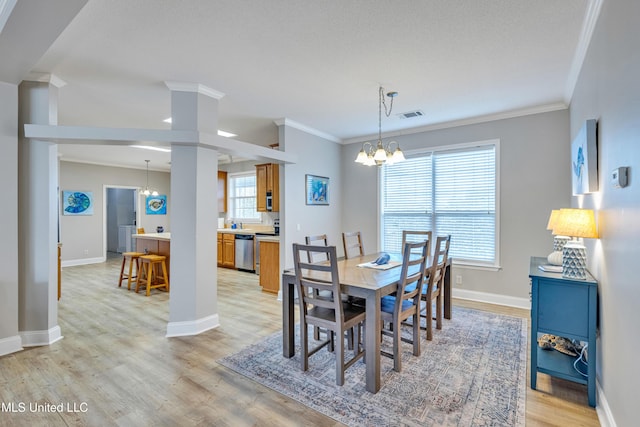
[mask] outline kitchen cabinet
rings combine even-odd
[[[257,198],[256,202],[258,212],[279,212],[279,165],[270,163],[256,165]],[[271,208],[270,210],[267,202],[268,195],[271,195]]]
[[[227,212],[227,171],[218,171],[218,212]]]
[[[260,247],[260,272],[259,281],[263,291],[274,293],[278,293],[280,286],[280,270],[279,265],[280,261],[279,246],[279,241],[261,240],[259,241]]]
[[[221,233],[217,233],[217,264],[218,266],[222,266],[223,254],[223,234]]]
[[[222,233],[222,255],[221,266],[228,268],[235,268],[235,234],[231,233]]]
[[[531,295],[532,299],[531,314],[531,349],[530,385],[532,389],[536,389],[538,372],[578,383],[587,385],[589,406],[596,407],[596,359],[597,355],[596,344],[597,312],[597,282],[588,272],[586,280],[564,278],[561,273],[544,272],[539,269],[540,265],[547,264],[546,258],[532,257],[530,263]],[[549,334],[581,342],[587,344],[586,364],[581,361],[576,362],[577,357],[573,357],[555,350],[543,350],[538,344],[538,338],[543,334]]]

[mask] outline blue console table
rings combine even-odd
[[[542,272],[538,266],[548,264],[546,258],[532,257],[530,263],[531,294],[532,298],[531,315],[531,375],[530,384],[532,389],[536,389],[537,373],[539,372],[567,380],[587,385],[589,406],[596,407],[596,333],[597,311],[597,282],[588,272],[586,280],[569,279],[563,278],[561,273]],[[575,358],[553,350],[543,350],[538,345],[538,337],[543,334],[551,334],[588,343],[587,356],[586,376],[581,375],[574,367]],[[578,361],[578,368],[585,372],[585,365]]]

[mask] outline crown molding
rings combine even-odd
[[[293,120],[285,118],[274,120],[274,122],[278,127],[283,125],[297,129],[302,131],[328,140],[333,142],[340,143],[344,142],[339,138],[327,133],[318,130],[307,126]]]
[[[576,49],[567,80],[564,98],[566,103],[570,104],[577,81],[585,59],[586,55],[601,9],[604,0],[590,0],[587,9],[581,32]]]
[[[9,18],[18,0],[0,0],[0,33],[1,33]]]
[[[55,75],[50,73],[35,72],[31,72],[22,80],[27,81],[34,81],[39,82],[48,83],[58,88],[64,87],[67,83]]]
[[[198,83],[181,82],[171,81],[165,81],[166,86],[172,91],[187,92],[193,92],[202,94],[218,100],[224,97],[225,94],[216,90],[203,85]]]
[[[542,113],[564,110],[569,107],[563,102],[547,104],[521,109],[513,110],[492,114],[473,117],[419,127],[384,133],[382,135],[383,138],[387,138],[444,129],[476,124]],[[343,140],[343,144],[359,143],[378,139],[378,134],[351,138]]]

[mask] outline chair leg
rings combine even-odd
[[[138,293],[141,284],[148,280],[145,267],[146,263],[143,262],[141,265],[141,269],[139,272],[136,282],[135,292]]]
[[[394,365],[394,370],[397,372],[401,372],[402,367],[401,356],[401,336],[400,338],[401,330],[400,326],[393,329],[393,343]]]
[[[126,257],[123,256],[122,264],[121,266],[119,278],[118,287],[121,287],[123,279],[123,275],[126,261]]]
[[[432,340],[432,328],[433,318],[432,301],[427,301],[426,306],[426,339],[428,340]]]
[[[420,319],[419,306],[417,311],[413,318],[413,355],[420,356],[421,349],[420,348]]]
[[[308,343],[307,330],[308,326],[304,321],[300,321],[300,334],[301,356],[301,367],[302,371],[308,371]]]
[[[340,335],[336,341],[336,348],[335,352],[336,362],[336,384],[340,386],[344,385],[344,377],[345,371],[344,354],[345,350],[344,341],[345,337],[344,335],[344,331],[339,331],[335,333]]]
[[[443,302],[441,298],[441,295],[439,294],[436,299],[436,328],[440,330],[441,328],[442,330],[442,324],[443,312],[442,314],[443,308]]]
[[[127,287],[129,291],[130,290],[132,281],[133,267],[134,260],[132,257],[129,261],[129,264],[128,279],[127,281],[128,283]],[[137,269],[136,271],[136,277],[137,275]],[[137,257],[135,260],[136,260],[137,263]]]

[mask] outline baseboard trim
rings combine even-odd
[[[13,336],[0,339],[0,356],[2,356],[13,353],[23,350],[21,337],[18,335]]]
[[[609,406],[603,390],[601,386],[599,381],[596,380],[596,396],[597,394],[596,411],[601,427],[617,427]]]
[[[62,261],[61,263],[61,267],[67,267],[92,264],[101,263],[102,263],[106,261],[106,257],[98,257],[94,258],[88,258]]]
[[[23,347],[28,347],[50,345],[58,341],[63,338],[60,327],[56,326],[48,330],[36,331],[20,331],[19,333],[21,337]]]
[[[509,296],[497,294],[474,291],[456,288],[452,289],[452,297],[461,299],[494,304],[513,307],[529,310],[531,309],[531,303],[529,299]]]
[[[216,328],[220,326],[218,313],[210,316],[192,321],[170,322],[168,323],[166,337],[192,336],[197,335],[208,330]]]

